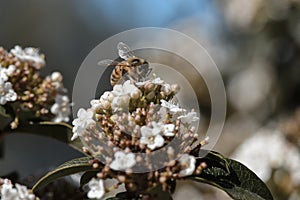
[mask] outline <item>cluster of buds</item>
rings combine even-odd
[[[1,199],[6,200],[36,200],[40,199],[38,198],[33,194],[31,190],[27,190],[29,189],[25,186],[21,185],[17,183],[15,184],[15,188],[11,181],[7,179],[1,179],[0,177],[0,195]]]
[[[144,82],[136,82],[128,80],[114,86],[112,91],[105,92],[99,99],[95,99],[91,101],[91,108],[86,110],[82,108],[78,111],[77,117],[73,122],[73,140],[79,137],[85,146],[84,151],[92,155],[94,158],[91,162],[94,168],[100,169],[97,178],[101,180],[113,177],[120,182],[116,185],[124,183],[128,191],[143,191],[161,184],[164,189],[169,189],[170,182],[179,179],[195,174],[200,174],[206,163],[198,163],[192,152],[192,146],[203,145],[208,141],[206,139],[200,142],[197,130],[199,118],[194,110],[188,111],[175,103],[175,96],[179,91],[179,86],[176,84],[170,85],[154,75],[150,79]],[[103,191],[98,191],[98,194],[103,194]]]
[[[7,110],[13,110],[16,118],[11,128],[16,128],[18,119],[21,115],[28,114],[28,119],[51,120],[56,122],[69,121],[70,107],[69,99],[66,95],[66,90],[63,85],[62,80],[62,75],[58,72],[54,72],[50,75],[46,77],[40,76],[40,69],[45,66],[45,62],[44,55],[39,53],[38,49],[32,48],[30,47],[23,49],[19,46],[16,46],[8,52],[4,48],[0,47],[0,104],[5,107],[11,107]]]

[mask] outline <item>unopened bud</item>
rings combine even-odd
[[[63,77],[61,73],[59,72],[53,72],[51,75],[51,80],[54,82],[61,82],[63,79]]]
[[[171,91],[175,93],[178,93],[180,89],[180,86],[177,84],[172,84],[171,87]]]

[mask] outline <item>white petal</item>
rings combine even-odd
[[[83,116],[86,112],[85,109],[81,108],[80,108],[77,113],[77,117]]]
[[[97,179],[93,178],[93,180],[92,178],[88,184],[89,188],[90,188],[90,190],[87,195],[89,197],[87,198],[94,199],[101,199],[103,196],[105,192],[103,180],[101,179]]]
[[[74,139],[78,138],[78,134],[75,130],[74,132],[74,127],[73,130],[73,135],[71,139],[71,141],[76,140]]]
[[[179,176],[184,177],[184,176],[188,176],[192,174],[193,174],[193,173],[195,169],[195,165],[196,161],[195,157],[187,154],[183,154],[179,160],[180,163],[183,169],[179,172]]]
[[[60,106],[56,103],[52,105],[51,110],[50,108],[51,113],[56,114],[58,113]]]
[[[157,135],[156,137],[155,135],[154,142],[148,143],[147,146],[149,148],[152,150],[154,150],[156,148],[163,146],[164,142],[164,139],[161,135]]]
[[[9,65],[9,66],[6,71],[6,74],[9,76],[11,76],[14,72],[16,68],[16,66],[14,65]]]
[[[115,153],[114,156],[116,159],[121,159],[125,157],[126,155],[124,152],[120,151],[119,151]]]
[[[87,110],[86,115],[86,116],[88,119],[92,119],[94,115],[94,112],[91,110]]]
[[[174,133],[173,133],[175,126],[174,124],[167,124],[165,125],[164,126],[164,135],[167,136],[174,136]]]
[[[164,142],[164,139],[161,135],[157,135],[155,138],[155,143],[157,147],[159,147],[163,146]]]
[[[120,170],[121,167],[120,166],[119,162],[116,160],[115,160],[110,164],[110,168],[114,170]]]
[[[5,105],[6,103],[7,102],[5,97],[0,97],[0,103],[1,105]]]

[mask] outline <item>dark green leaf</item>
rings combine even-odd
[[[206,157],[198,159],[196,163],[204,162],[207,164],[207,168],[203,170],[201,174],[196,176],[191,176],[190,178],[196,181],[203,182],[212,185],[221,189],[225,191],[231,197],[236,200],[274,200],[269,190],[262,180],[261,180],[250,170],[247,167],[240,163],[231,159],[223,158],[218,153],[214,152],[210,152]],[[224,164],[226,163],[228,163],[228,172]],[[219,160],[223,160],[222,162]]]
[[[80,187],[82,187],[86,184],[94,177],[96,177],[96,176],[98,172],[99,171],[87,171],[89,172],[85,172],[81,177],[80,182]]]
[[[220,168],[221,172],[220,170],[219,173],[228,173],[226,174],[230,173],[230,167],[229,163],[225,157],[217,152],[211,151],[209,153],[205,152],[203,153],[207,156],[205,156],[206,163],[214,163],[213,167],[217,167]],[[200,151],[203,152],[203,150]],[[201,154],[200,152],[199,154]]]
[[[16,130],[19,132],[23,133],[36,134],[42,136],[46,136],[60,141],[67,144],[77,150],[81,152],[82,152],[82,149],[83,145],[79,139],[72,141],[71,138],[73,134],[72,130],[72,126],[69,125],[65,123],[45,122],[41,122],[39,123],[35,123],[26,125],[22,125]]]
[[[88,157],[81,157],[83,158],[79,158],[71,160],[61,165],[54,170],[50,172],[43,177],[33,186],[32,190],[35,191],[39,188],[44,186],[56,180],[57,179],[73,174],[81,172],[92,171],[94,171],[95,170],[89,162],[89,160],[92,158]]]
[[[82,152],[82,150],[83,144],[82,144],[80,139],[78,138],[72,141],[71,139],[73,135],[72,126],[68,124],[64,123],[45,122],[44,122],[40,122],[41,125],[44,126],[49,127],[49,129],[57,128],[58,129],[63,131],[63,129],[66,136],[66,141],[65,143],[81,152]]]

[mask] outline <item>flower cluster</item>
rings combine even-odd
[[[280,130],[273,129],[267,128],[263,128],[251,137],[241,144],[236,150],[233,155],[234,158],[245,164],[257,174],[263,181],[267,182],[271,179],[274,172],[282,170],[290,174],[290,177],[286,183],[292,182],[291,185],[295,185],[297,188],[300,184],[300,157],[298,149],[293,145],[291,143],[287,142]],[[261,162],[262,159],[265,162]],[[275,173],[275,176],[279,173]]]
[[[99,168],[99,172],[96,176],[101,180],[110,177],[115,177],[120,183],[125,183],[129,190],[134,188],[141,187],[140,190],[153,187],[158,184],[162,184],[164,189],[168,189],[168,181],[175,179],[179,179],[197,173],[201,173],[204,165],[201,163],[196,163],[196,159],[191,153],[194,146],[199,144],[199,137],[196,130],[198,124],[199,118],[194,110],[188,111],[175,103],[175,96],[179,91],[179,86],[176,84],[171,85],[154,76],[145,82],[135,82],[128,80],[120,84],[115,85],[112,91],[105,92],[99,99],[95,99],[91,101],[91,108],[86,110],[82,108],[78,110],[78,117],[73,122],[74,127],[73,130],[74,134],[72,139],[79,137],[85,145],[84,150],[88,153],[92,154],[95,159],[91,161],[95,168]],[[132,172],[146,172],[145,179],[147,184],[139,184],[137,180],[141,178]]]
[[[0,199],[7,200],[37,200],[38,198],[29,190],[28,190],[26,186],[21,185],[17,183],[15,184],[15,188],[9,179],[1,179],[0,177]]]
[[[0,103],[1,105],[5,105],[7,102],[14,101],[17,99],[17,95],[15,91],[14,91],[12,87],[12,83],[8,81],[9,77],[10,76],[11,76],[15,69],[15,66],[10,64],[8,68],[3,68],[0,64]]]
[[[27,113],[30,119],[52,120],[56,122],[69,121],[70,109],[70,103],[69,99],[66,95],[66,90],[63,85],[62,80],[62,75],[58,72],[54,72],[50,75],[45,77],[41,76],[39,70],[46,65],[45,64],[44,55],[39,53],[39,50],[30,47],[23,49],[19,46],[16,46],[8,52],[0,46],[0,104],[7,107],[14,111],[13,115],[17,117],[24,116],[24,113]]]

